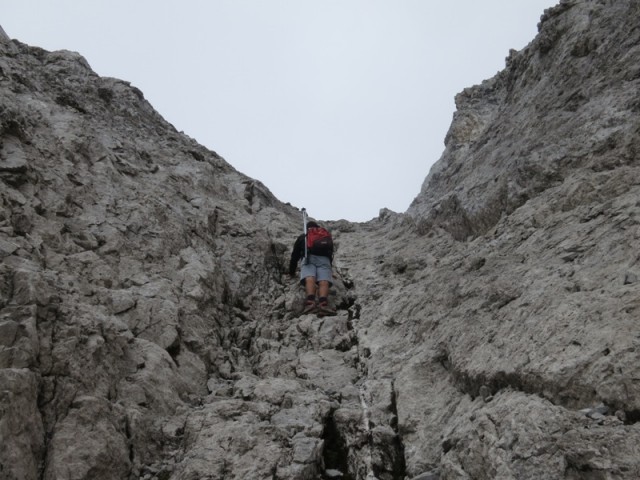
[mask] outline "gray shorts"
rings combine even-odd
[[[300,273],[301,284],[304,284],[306,277],[315,277],[316,282],[323,281],[328,281],[332,286],[332,268],[330,258],[322,256],[309,255],[309,260],[307,263],[303,258]]]

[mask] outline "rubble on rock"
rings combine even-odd
[[[49,52],[0,37],[0,477],[8,479],[338,479],[635,479],[640,477],[640,407],[637,317],[640,302],[637,264],[640,130],[640,31],[636,25],[640,7],[635,1],[565,0],[542,16],[539,35],[522,51],[510,53],[504,72],[457,95],[457,108],[443,154],[406,214],[384,211],[370,223],[330,222],[337,246],[332,300],[338,309],[335,318],[301,314],[299,283],[285,274],[290,250],[302,224],[299,210],[276,199],[264,185],[235,171],[225,160],[173,129],[129,83],[96,75],[81,55],[67,51]]]

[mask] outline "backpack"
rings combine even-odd
[[[309,254],[321,256],[331,256],[333,252],[333,242],[332,237],[329,231],[322,227],[309,227],[306,236],[307,240],[307,250]]]

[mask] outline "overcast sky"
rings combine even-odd
[[[234,168],[264,183],[280,200],[308,209],[310,215],[321,220],[345,219],[362,222],[376,217],[382,207],[403,213],[416,196],[431,166],[442,155],[444,138],[453,117],[455,94],[502,71],[509,49],[523,49],[535,36],[541,14],[558,0],[161,0],[5,0],[0,8],[0,23],[9,37],[49,50],[65,49],[80,52],[99,75],[119,78],[133,83],[168,122],[225,158]]]

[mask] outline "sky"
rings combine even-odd
[[[555,0],[82,0],[5,0],[0,7],[0,24],[9,37],[51,51],[65,49],[81,53],[98,75],[126,80],[139,89],[159,113],[176,128],[217,153],[239,171],[265,184],[282,201],[303,208],[318,220],[345,219],[358,222],[376,218],[382,208],[404,213],[418,193],[432,165],[440,158],[455,108],[454,97],[460,91],[490,78],[503,68],[510,49],[522,50],[537,35],[537,25],[544,10],[559,3]]]

